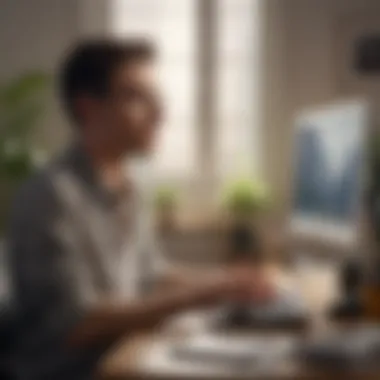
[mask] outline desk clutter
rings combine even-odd
[[[380,327],[363,326],[348,330],[340,330],[330,331],[326,335],[316,338],[303,338],[296,334],[276,334],[272,335],[252,334],[245,335],[208,333],[198,334],[179,339],[166,339],[153,342],[143,356],[143,360],[140,364],[146,373],[166,373],[175,376],[179,373],[192,375],[205,374],[213,375],[226,374],[230,376],[244,377],[254,375],[267,376],[288,373],[288,378],[293,378],[292,373],[302,373],[302,369],[308,368],[309,373],[331,371],[342,379],[347,372],[358,377],[366,371],[380,371]]]
[[[340,267],[339,281],[340,299],[330,307],[329,314],[330,318],[335,320],[355,318],[359,318],[363,316],[365,307],[361,295],[363,284],[364,272],[360,263],[355,260],[348,260]]]
[[[372,326],[362,326],[356,328],[330,331],[325,335],[315,338],[303,338],[299,336],[290,334],[284,335],[225,335],[212,333],[198,334],[167,345],[166,350],[167,359],[177,363],[178,365],[191,363],[196,366],[248,373],[260,369],[268,371],[274,371],[278,368],[282,368],[290,363],[296,363],[300,366],[306,365],[313,368],[322,370],[326,369],[351,372],[372,369],[380,370],[380,327]]]
[[[331,331],[327,334],[307,341],[300,345],[298,351],[298,355],[307,365],[322,369],[331,369],[353,371],[366,371],[370,369],[380,369],[380,326],[362,326],[356,328]]]
[[[244,305],[228,305],[223,308],[216,317],[215,322],[215,327],[225,329],[225,328],[244,329],[248,328],[269,329],[302,329],[306,327],[310,321],[310,313],[301,294],[294,289],[280,289],[276,298],[271,304],[259,306],[255,305],[250,306]]]
[[[226,336],[215,334],[203,334],[194,336],[173,345],[171,351],[172,357],[180,361],[191,361],[195,363],[202,363],[207,365],[223,367],[240,371],[245,371],[249,370],[253,367],[262,366],[266,364],[270,366],[279,362],[288,360],[294,353],[297,346],[295,338],[288,336],[264,337],[258,337]]]

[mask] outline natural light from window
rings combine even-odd
[[[253,173],[259,171],[260,156],[259,145],[259,86],[260,71],[259,58],[259,4],[261,0],[211,0],[215,31],[204,36],[199,35],[205,28],[200,27],[200,23],[206,20],[200,16],[202,0],[113,0],[112,24],[113,32],[120,36],[147,36],[155,42],[159,51],[159,71],[166,110],[166,117],[158,150],[155,161],[156,172],[163,178],[188,179],[193,178],[202,171],[200,156],[209,158],[213,164],[211,176],[226,177],[239,170],[248,170]],[[214,39],[207,44],[212,47],[216,57],[210,62],[215,85],[210,93],[210,104],[215,104],[213,108],[215,125],[206,126],[211,131],[203,130],[199,125],[202,104],[197,97],[200,83],[205,79],[198,63],[202,53],[198,42],[203,38],[210,38]],[[198,142],[210,131],[209,146]]]

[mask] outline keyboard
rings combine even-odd
[[[230,336],[222,336],[210,333],[190,337],[174,345],[172,349],[172,354],[176,359],[201,363],[207,363],[215,365],[221,365],[229,367],[246,368],[256,365],[265,361],[272,361],[277,358],[283,358],[288,355],[292,354],[297,346],[294,337],[281,336],[273,337],[252,337],[246,338],[239,336],[234,337]]]
[[[275,301],[267,305],[259,306],[255,305],[249,306],[243,306],[228,305],[218,311],[216,318],[216,326],[223,328],[230,327],[239,328],[237,327],[247,328],[251,327],[276,329],[291,328],[302,328],[306,326],[310,319],[310,314],[302,297],[294,291],[286,290],[282,290]]]

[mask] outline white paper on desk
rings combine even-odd
[[[214,364],[232,367],[246,368],[252,366],[256,366],[264,363],[282,359],[290,356],[295,348],[295,342],[294,338],[288,337],[261,337],[223,336],[210,334],[198,335],[187,339],[173,345],[172,352],[173,356],[181,360],[196,362],[211,362]]]
[[[160,341],[152,345],[144,354],[144,359],[140,363],[139,370],[145,374],[164,374],[173,378],[179,377],[188,374],[193,376],[197,375],[201,377],[208,376],[213,376],[222,377],[229,373],[229,374],[233,374],[236,372],[234,368],[215,365],[215,363],[210,363],[205,361],[179,360],[173,354],[173,343],[165,341]]]

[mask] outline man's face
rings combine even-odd
[[[98,127],[104,129],[104,135],[111,148],[113,147],[120,152],[126,152],[139,155],[149,153],[154,145],[160,119],[161,110],[159,102],[155,72],[153,64],[149,62],[136,61],[135,63],[129,63],[121,67],[115,72],[111,81],[107,97],[101,102],[98,115]]]

